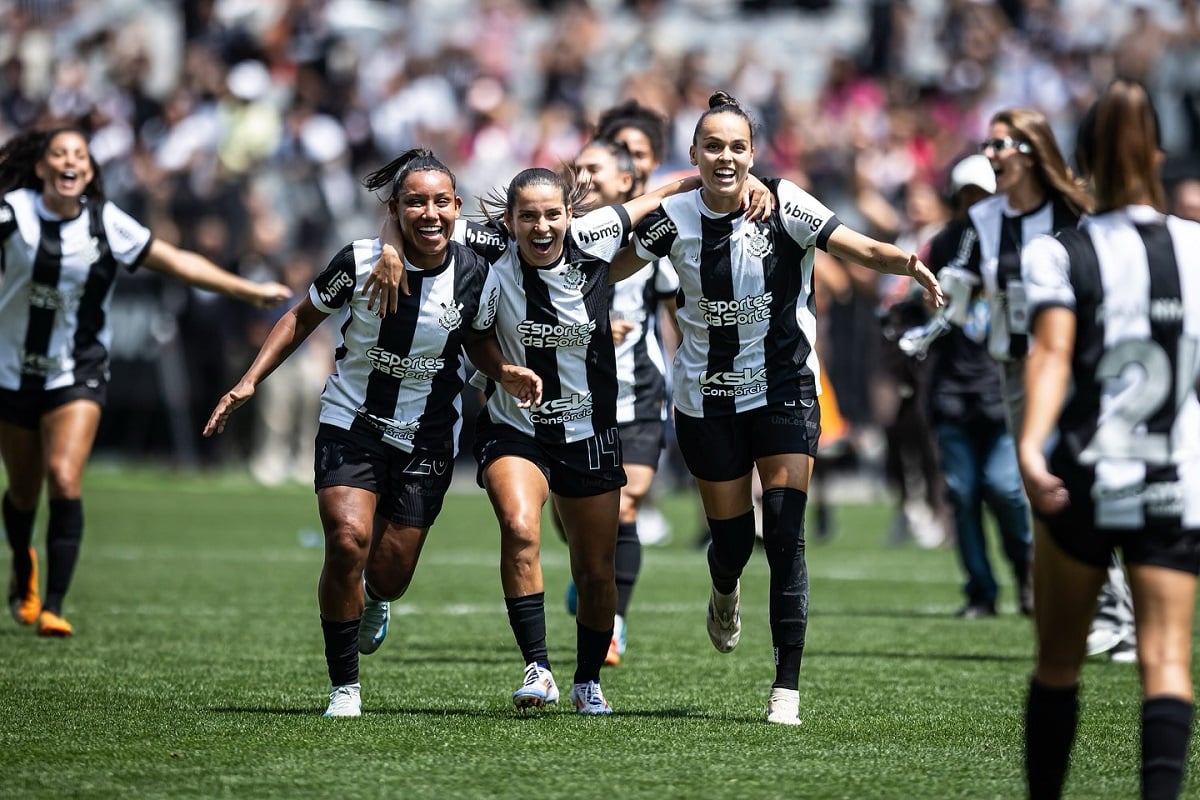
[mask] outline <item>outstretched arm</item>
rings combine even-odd
[[[518,400],[518,407],[529,408],[541,403],[543,386],[541,378],[531,369],[509,363],[504,357],[495,334],[480,334],[469,338],[464,348],[468,357],[478,370],[497,383],[507,392]]]
[[[154,239],[143,263],[149,268],[196,287],[217,292],[262,308],[271,308],[293,296],[291,290],[283,284],[274,282],[258,283],[252,282],[223,269],[197,253],[177,247],[159,239]]]
[[[226,423],[232,412],[247,402],[255,392],[257,385],[289,357],[325,319],[326,314],[315,307],[307,295],[276,323],[250,367],[234,387],[219,400],[203,430],[205,438],[223,432]]]
[[[933,307],[941,307],[945,302],[941,288],[936,278],[915,254],[909,254],[894,245],[878,241],[841,224],[829,237],[826,250],[831,254],[852,261],[881,273],[910,276],[930,293]]]

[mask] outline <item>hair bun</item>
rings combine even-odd
[[[724,91],[718,90],[711,95],[709,99],[709,108],[713,109],[725,106],[731,106],[736,108],[740,108],[738,101]]]

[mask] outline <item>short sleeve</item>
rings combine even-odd
[[[483,224],[460,218],[455,227],[454,239],[465,245],[491,263],[495,263],[507,249],[509,237],[507,229],[498,221],[493,221]]]
[[[346,305],[352,299],[356,284],[357,271],[353,245],[346,245],[333,258],[327,266],[315,279],[309,290],[309,298],[315,307],[327,314],[331,314]]]
[[[591,257],[610,263],[624,244],[630,229],[630,219],[624,207],[618,204],[597,209],[573,220],[571,224],[571,235],[582,252]]]
[[[472,328],[477,331],[484,332],[491,330],[495,325],[499,306],[500,290],[499,269],[490,269],[484,282],[476,315],[472,321]]]
[[[677,272],[669,258],[659,258],[655,263],[654,282],[653,287],[656,295],[660,298],[673,297],[678,292],[680,284]]]
[[[1022,281],[1025,291],[1030,323],[1041,310],[1052,307],[1062,307],[1074,310],[1076,306],[1076,298],[1070,279],[1070,260],[1067,251],[1060,241],[1049,235],[1039,235],[1026,245],[1021,254]]]
[[[661,205],[644,217],[634,230],[633,242],[638,258],[648,261],[667,257],[678,234],[677,226]]]
[[[807,192],[788,180],[778,180],[775,189],[779,203],[779,215],[785,229],[789,236],[803,247],[817,247],[824,250],[830,234],[841,224],[834,213]]]
[[[100,213],[106,239],[113,258],[120,264],[131,267],[140,263],[148,251],[152,238],[151,231],[117,206],[110,202],[103,205]]]
[[[0,241],[6,240],[17,228],[16,216],[12,207],[7,201],[0,200]]]

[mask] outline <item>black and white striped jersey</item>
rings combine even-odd
[[[488,264],[468,248],[451,242],[444,265],[436,269],[422,270],[405,261],[410,295],[400,295],[398,311],[382,319],[367,309],[367,299],[360,290],[382,252],[379,238],[352,242],[339,251],[309,289],[309,299],[320,310],[334,316],[340,336],[335,352],[336,366],[322,394],[320,421],[370,436],[407,452],[420,450],[436,454],[455,454],[462,422],[461,393],[465,378],[463,343],[478,312]]]
[[[1073,504],[1086,504],[1098,528],[1200,528],[1200,401],[1197,396],[1197,380],[1200,375],[1200,224],[1162,215],[1148,206],[1135,206],[1083,219],[1078,230],[1064,230],[1055,238],[1041,236],[1026,246],[1022,267],[1031,316],[1052,305],[1074,310],[1076,334],[1072,363],[1073,389],[1058,421],[1058,439],[1049,467],[1066,482]]]
[[[1050,199],[1034,210],[1022,213],[1010,207],[1006,195],[1000,194],[983,199],[971,206],[968,212],[978,238],[980,251],[979,268],[990,313],[988,340],[988,353],[999,362],[1020,359],[1026,354],[1028,346],[1028,311],[1025,294],[1021,282],[1021,249],[1035,237],[1075,226],[1080,218],[1058,198]]]
[[[637,226],[634,237],[638,255],[644,259],[669,257],[678,272],[677,316],[682,335],[672,371],[674,404],[678,410],[692,417],[722,416],[777,403],[814,398],[819,392],[819,366],[815,349],[816,324],[813,288],[814,248],[825,248],[829,236],[840,224],[835,215],[812,196],[787,180],[769,179],[764,182],[776,196],[778,210],[767,220],[746,221],[743,211],[720,215],[706,208],[699,190],[669,197]]]
[[[108,350],[113,336],[108,315],[118,265],[132,270],[146,257],[152,238],[149,230],[111,203],[104,203],[96,217],[86,203],[77,218],[63,219],[46,209],[38,192],[21,188],[5,195],[0,203],[0,387],[10,390],[51,390],[82,384],[97,386],[109,379]]]
[[[617,420],[622,424],[638,421],[665,420],[666,408],[665,360],[658,336],[658,310],[662,300],[675,297],[679,287],[678,277],[668,258],[662,258],[648,264],[631,276],[615,284],[610,309],[610,321],[622,321],[634,325],[616,347],[616,366],[618,383]]]
[[[511,362],[531,369],[543,379],[543,401],[532,409],[520,409],[515,398],[488,382],[486,410],[491,418],[549,444],[573,443],[615,431],[617,383],[615,356],[608,313],[611,290],[608,282],[609,264],[626,239],[631,224],[622,206],[607,206],[570,221],[562,258],[550,267],[537,268],[521,260],[517,244],[494,228],[470,223],[459,227],[468,242],[477,237],[474,247],[492,263],[484,293],[486,310],[475,323],[478,330],[494,328],[502,351]],[[496,238],[504,241],[503,247],[497,247]]]

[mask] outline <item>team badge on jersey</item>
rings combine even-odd
[[[773,249],[771,241],[764,230],[761,226],[755,225],[752,230],[746,233],[746,246],[748,254],[756,258],[763,258],[771,254]]]
[[[582,271],[577,264],[571,264],[568,269],[564,272],[563,279],[563,287],[569,291],[580,291],[585,283],[585,279]]]
[[[463,319],[461,312],[464,306],[462,303],[455,305],[452,301],[450,305],[442,304],[444,311],[438,321],[440,326],[447,331],[452,331],[461,326]]]

